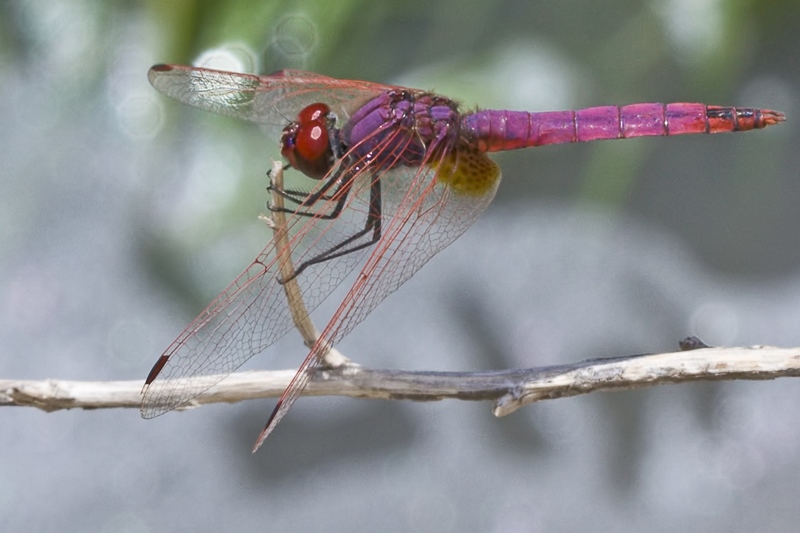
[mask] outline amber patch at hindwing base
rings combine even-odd
[[[483,195],[492,190],[500,176],[500,168],[496,163],[483,153],[467,147],[462,147],[448,153],[433,166],[437,171],[437,181],[448,186],[456,193],[478,197]]]

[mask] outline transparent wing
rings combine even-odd
[[[326,102],[341,120],[345,120],[366,101],[393,87],[364,81],[342,80],[300,70],[284,70],[268,76],[262,76],[175,65],[156,65],[149,70],[148,79],[157,90],[184,103],[207,111],[281,128],[290,120],[294,120],[300,110],[312,103]]]
[[[420,167],[402,167],[383,174],[381,178],[385,184],[387,209],[394,214],[384,229],[381,239],[373,248],[359,276],[299,369],[290,385],[281,397],[255,446],[259,447],[286,413],[310,379],[312,371],[319,366],[328,346],[338,342],[367,316],[384,298],[397,289],[437,253],[457,239],[476,219],[492,200],[500,179],[500,168],[483,154],[463,148],[431,159]]]
[[[273,239],[245,271],[184,329],[157,361],[145,382],[141,411],[144,418],[151,418],[184,404],[223,379],[254,355],[263,351],[289,331],[293,323],[280,279],[276,245]],[[369,211],[369,187],[371,180],[368,164],[345,166],[341,160],[331,172],[350,172],[353,167],[365,169],[352,176],[353,184],[340,217],[331,220],[295,215],[287,220],[288,244],[295,267],[326,252],[363,228]],[[311,313],[358,264],[366,253],[365,249],[309,266],[296,278],[305,304]],[[341,191],[315,208],[328,213],[345,191]]]

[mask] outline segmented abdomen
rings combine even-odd
[[[566,111],[533,113],[502,110],[484,110],[465,116],[462,121],[462,133],[478,150],[490,152],[544,145],[608,139],[740,131],[762,128],[785,120],[782,113],[763,109],[724,107],[693,103],[639,103],[622,106],[606,106]]]

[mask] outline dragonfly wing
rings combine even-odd
[[[308,382],[314,369],[318,367],[328,347],[338,342],[366,317],[384,298],[397,289],[437,253],[457,239],[476,219],[492,200],[500,179],[500,168],[484,154],[463,149],[430,161],[419,167],[401,167],[383,174],[385,213],[391,214],[378,242],[373,248],[357,279],[303,363],[289,386],[280,399],[255,445],[255,450],[259,447],[286,413]]]
[[[260,260],[274,254],[274,245],[269,245],[250,266],[193,321],[183,331],[159,358],[147,378],[144,386],[141,413],[144,418],[152,418],[182,405],[217,383],[247,360],[287,332],[291,324],[289,315],[284,306],[275,305],[280,297],[280,288],[273,270]],[[249,332],[250,326],[262,321],[269,321],[271,325],[269,337]]]
[[[175,65],[156,65],[149,70],[148,79],[157,90],[181,102],[207,111],[268,125],[280,129],[296,117],[300,110],[312,103],[326,102],[341,120],[345,120],[366,101],[393,87],[375,83],[351,80],[342,80],[298,70],[284,70],[268,76],[262,76]]]
[[[274,239],[244,272],[203,311],[174,341],[157,361],[146,380],[141,411],[144,418],[152,418],[182,405],[217,383],[239,367],[254,355],[263,351],[289,331],[293,322],[280,278]],[[363,227],[369,208],[369,180],[363,171],[355,176],[342,213],[336,218],[330,220],[304,216],[291,216],[287,224],[289,249],[295,266],[324,253]],[[296,279],[306,307],[310,313],[324,300],[361,261],[367,248],[307,266]],[[343,191],[320,203],[319,209],[329,213],[342,195]],[[343,164],[340,160],[334,168],[335,173]]]

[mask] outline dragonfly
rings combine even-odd
[[[397,289],[431,258],[463,234],[492,201],[501,179],[501,171],[487,153],[531,147],[609,139],[744,131],[764,128],[786,120],[783,113],[767,109],[714,106],[697,103],[639,103],[560,111],[463,110],[455,100],[428,91],[365,81],[339,79],[300,70],[284,70],[265,76],[162,64],[151,67],[147,78],[157,90],[181,102],[200,109],[261,124],[278,145],[287,169],[295,169],[304,182],[300,188],[272,187],[285,201],[289,236],[285,243],[295,268],[290,278],[297,283],[303,301],[310,313],[360,266],[360,270],[276,405],[252,451],[257,450],[293,404],[313,375],[325,362],[327,351],[361,322],[385,297]],[[144,383],[141,416],[151,418],[182,406],[226,377],[255,355],[263,352],[291,329],[293,320],[282,290],[289,277],[280,275],[278,241],[274,237],[252,263],[185,328],[154,364]]]

